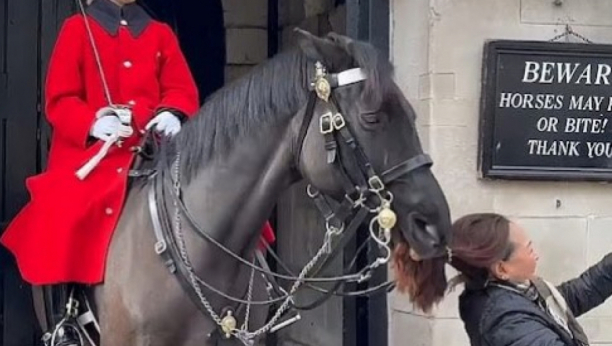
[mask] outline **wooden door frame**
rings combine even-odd
[[[345,299],[345,321],[348,325],[345,329],[344,346],[387,346],[389,342],[388,303],[386,294],[380,294],[370,298]],[[380,50],[385,58],[389,58],[390,54],[390,0],[346,0],[347,12],[346,24],[347,36],[368,42]],[[376,270],[364,288],[371,288],[388,280],[387,270]],[[351,262],[358,245],[365,239],[357,239],[348,246],[352,251],[345,251],[345,263]],[[364,255],[360,256],[357,263],[370,263],[376,260],[374,255],[377,251],[367,251]],[[362,231],[356,233],[365,237],[369,233],[366,226],[362,226]],[[351,315],[356,317],[351,319]]]

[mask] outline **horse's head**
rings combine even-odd
[[[301,127],[296,127],[296,152],[300,174],[318,190],[335,198],[341,203],[351,200],[354,204],[363,203],[370,209],[385,209],[390,201],[391,216],[373,211],[374,217],[385,218],[389,228],[398,285],[400,291],[407,291],[417,306],[427,310],[443,296],[446,285],[444,265],[450,228],[449,208],[443,193],[430,169],[431,160],[423,152],[416,129],[414,111],[392,78],[392,68],[390,62],[371,46],[336,34],[330,34],[323,39],[297,29],[299,46],[310,62],[309,74],[312,78],[313,88],[321,95],[305,109]],[[331,88],[329,102],[325,102],[327,85]],[[397,221],[393,222],[393,213]]]

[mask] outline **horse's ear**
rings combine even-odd
[[[329,67],[335,66],[346,55],[346,51],[335,42],[326,38],[320,38],[302,29],[297,28],[293,30],[297,38],[297,43],[300,48],[308,58],[322,62],[325,65]]]
[[[329,32],[327,35],[328,38],[344,49],[347,53],[351,53],[351,46],[353,42],[354,41],[350,38],[346,36],[333,32]]]

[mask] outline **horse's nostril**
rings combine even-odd
[[[424,228],[428,235],[432,237],[433,239],[437,239],[438,237],[438,230],[436,226],[432,224],[427,224]]]
[[[425,222],[425,221],[418,217],[415,217],[413,220],[415,225],[416,225],[418,229],[428,229],[426,228],[430,226]]]

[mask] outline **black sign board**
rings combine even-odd
[[[481,102],[480,167],[483,176],[489,178],[565,180],[612,180],[612,45],[605,45],[502,40],[486,42],[484,52],[483,85]]]

